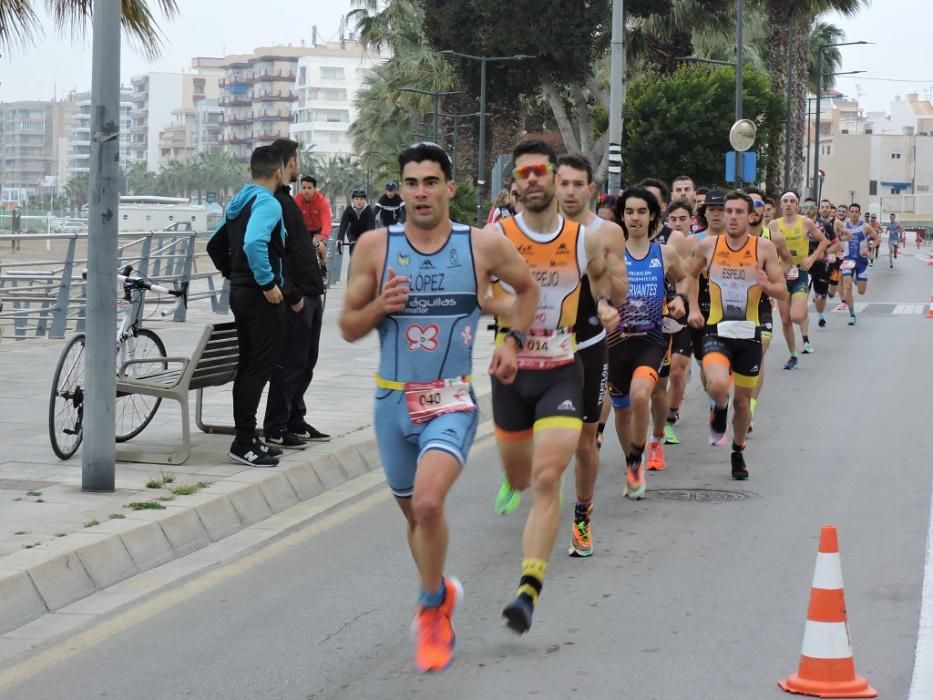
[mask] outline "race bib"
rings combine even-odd
[[[725,338],[743,340],[754,340],[756,337],[757,325],[750,321],[722,321],[717,324],[716,334],[721,338]]]
[[[519,369],[548,369],[572,363],[574,359],[574,334],[571,329],[562,328],[554,330],[531,330],[526,337],[525,346],[517,353],[517,365]]]
[[[841,269],[844,270],[853,270],[856,266],[856,260],[846,260],[842,262]]]
[[[798,279],[799,275],[799,270],[797,266],[792,266],[785,274],[785,278],[789,281],[793,281]]]
[[[448,413],[469,411],[476,410],[476,406],[470,394],[470,384],[460,379],[442,379],[430,382],[406,383],[404,391],[406,402],[412,422],[416,424],[423,424],[437,417]]]

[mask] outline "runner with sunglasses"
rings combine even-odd
[[[588,276],[593,296],[621,304],[627,293],[624,258],[612,250],[619,244],[560,215],[555,197],[557,156],[551,145],[537,139],[520,142],[513,152],[514,176],[525,209],[521,214],[498,223],[494,229],[507,237],[530,268],[541,289],[537,311],[529,333],[521,332],[513,325],[512,303],[509,286],[495,284],[493,299],[484,301],[484,308],[497,314],[497,345],[512,344],[518,353],[517,371],[511,383],[492,377],[492,408],[498,447],[509,484],[518,490],[531,489],[532,502],[523,534],[521,576],[514,599],[502,610],[508,627],[519,634],[529,631],[559,527],[560,515],[559,495],[562,474],[576,451],[582,427],[583,395],[583,363],[575,353],[575,329],[583,276]]]

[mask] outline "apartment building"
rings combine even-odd
[[[38,101],[29,100],[4,103],[0,102],[0,202],[12,201],[23,202],[29,197],[60,189],[63,185],[60,171],[61,149],[68,140],[64,139],[73,107],[71,103],[60,101]]]
[[[222,134],[222,111],[216,99],[202,99],[195,103],[194,108],[174,110],[172,124],[160,132],[159,146],[160,152],[160,164],[164,164],[172,160],[186,162],[203,153],[210,153],[220,149]]]
[[[329,43],[312,49],[310,53],[298,60],[296,88],[297,99],[295,120],[290,129],[291,138],[306,146],[313,146],[313,152],[318,158],[353,153],[352,140],[349,135],[350,124],[356,119],[355,99],[368,73],[387,59],[387,55],[368,50],[356,41],[349,40]]]
[[[67,184],[68,179],[80,174],[90,172],[91,135],[91,96],[89,92],[69,94],[68,101],[74,105],[69,121],[65,151],[66,161],[62,164],[60,172],[64,174],[62,185]],[[130,138],[133,121],[132,114],[134,103],[131,98],[131,89],[122,87],[119,107],[120,115],[120,164],[125,169],[130,163]]]

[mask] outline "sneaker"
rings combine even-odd
[[[249,443],[243,444],[235,440],[232,444],[228,452],[228,457],[234,462],[253,467],[276,467],[279,463],[278,458],[268,454],[262,449],[263,445],[255,436]]]
[[[663,446],[660,441],[656,441],[649,442],[647,450],[647,469],[660,471],[665,469],[666,466]]]
[[[732,452],[731,457],[731,466],[732,478],[735,480],[743,481],[748,479],[749,475],[742,452]]]
[[[568,553],[571,557],[588,557],[592,555],[593,551],[591,533],[590,517],[593,511],[593,505],[589,504],[585,509],[578,504],[575,509],[574,520],[572,527],[572,538]]]
[[[495,503],[495,509],[501,515],[507,515],[513,512],[517,508],[520,503],[521,497],[521,492],[512,488],[507,477],[503,475],[502,481]]]
[[[531,628],[534,609],[534,605],[529,596],[525,594],[520,594],[503,609],[503,616],[506,620],[507,627],[519,634],[523,634]]]
[[[749,424],[748,431],[747,431],[750,436],[753,432],[753,421],[750,421]]]
[[[439,608],[449,619],[452,619],[454,613],[464,594],[462,582],[455,577],[444,577],[445,593],[445,597]]]
[[[722,446],[725,444],[728,418],[728,407],[720,408],[715,407],[710,411],[709,422],[709,444],[712,446]]]
[[[442,606],[437,608],[420,608],[417,614],[413,626],[416,638],[415,665],[421,672],[440,671],[447,667],[452,660],[455,643],[455,636],[449,616],[444,613]]]
[[[848,323],[849,326],[853,326],[856,325],[857,319],[856,321],[856,316],[853,314],[851,314]]]
[[[265,443],[259,440],[259,447],[266,455],[271,457],[278,458],[282,456],[283,452],[282,450],[274,446]]]
[[[826,319],[822,317],[818,319],[818,326],[821,328],[825,328],[827,324]]]
[[[803,351],[802,349],[803,354],[811,354],[815,351],[813,347],[809,340],[806,340],[803,345]]]
[[[628,465],[626,469],[626,482],[624,488],[624,495],[630,499],[639,500],[643,498],[646,491],[646,481],[644,464],[640,462],[633,470],[632,465]]]
[[[673,427],[672,423],[666,423],[664,429],[664,444],[672,445],[676,445],[680,443],[679,439],[675,433]]]
[[[289,429],[289,431],[302,440],[309,442],[326,442],[331,440],[331,436],[323,433],[305,422],[300,425]]]
[[[265,435],[265,440],[273,445],[278,445],[286,449],[303,450],[307,448],[306,442],[295,434],[285,430],[276,432]]]
[[[785,370],[792,370],[796,368],[799,363],[799,359],[795,356],[792,355],[785,364],[784,367]]]

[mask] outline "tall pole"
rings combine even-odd
[[[821,141],[821,134],[822,90],[822,62],[823,47],[818,47],[817,58],[817,82],[816,103],[815,107],[816,113],[814,143],[814,155],[813,160],[814,164],[812,184],[813,192],[813,196],[819,200],[820,195],[819,168]]]
[[[459,116],[454,116],[453,135],[452,171],[453,179],[457,182],[458,170],[458,140]]]
[[[484,57],[480,59],[481,69],[480,105],[478,149],[479,147],[478,161],[477,200],[476,225],[479,227],[483,226],[484,218],[482,212],[484,200],[485,178],[485,144],[486,124],[485,120],[486,110],[486,71],[487,59]]]
[[[625,81],[624,22],[624,0],[613,0],[612,9],[611,62],[610,95],[608,175],[608,191],[615,195],[621,188],[622,155],[621,148],[623,118]]]
[[[812,98],[808,96],[807,99],[807,135],[806,158],[806,166],[805,170],[806,174],[806,189],[809,193],[811,189],[810,162],[811,156],[810,152],[811,148],[811,110]]]
[[[788,41],[786,75],[786,85],[785,89],[786,95],[785,140],[784,165],[784,191],[791,189],[791,155],[792,133],[792,114],[793,60],[795,52],[795,44],[796,34],[793,30],[792,20],[796,10],[797,0],[793,0],[791,6],[787,21]]]
[[[439,104],[440,94],[436,92],[433,97],[434,105],[434,116],[433,129],[434,135],[433,139],[434,143],[438,143],[439,125]]]
[[[115,364],[117,240],[119,194],[119,111],[121,16],[121,0],[95,0],[93,19],[92,98],[88,253],[86,345],[84,356],[87,389],[83,416],[84,448],[82,458],[82,489],[86,491],[115,491]]]
[[[738,121],[742,119],[743,109],[742,93],[743,89],[743,55],[744,49],[743,45],[744,37],[744,0],[737,0],[737,44],[736,67],[736,79],[735,120]],[[743,184],[743,170],[742,165],[743,153],[736,151],[736,187],[741,188]]]

